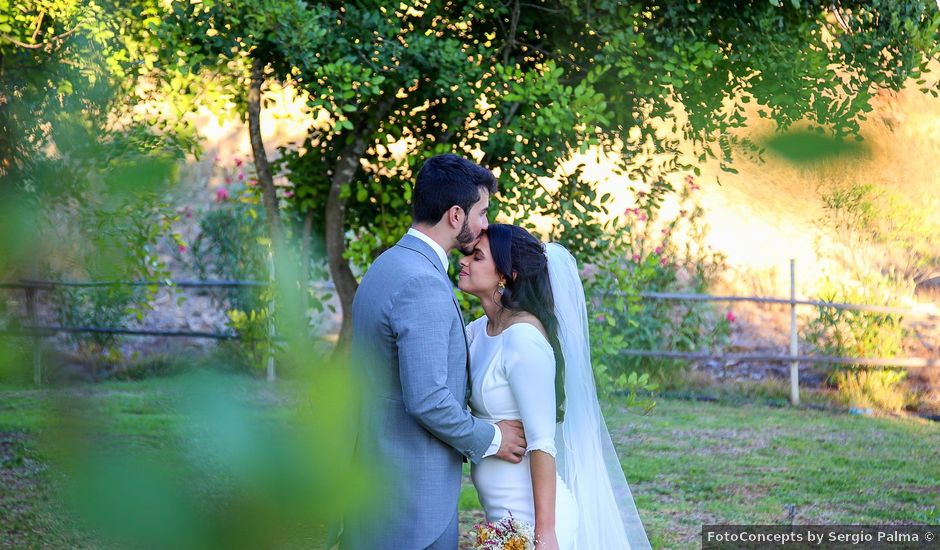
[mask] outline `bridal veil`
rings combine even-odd
[[[551,243],[546,246],[549,273],[559,326],[559,338],[565,362],[565,419],[557,428],[556,440],[558,473],[573,493],[579,509],[579,529],[575,550],[647,549],[651,548],[600,408],[592,369],[585,297],[575,258],[562,245]]]

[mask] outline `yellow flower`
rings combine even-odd
[[[503,549],[506,550],[525,550],[526,546],[526,540],[521,537],[513,537],[504,544]]]
[[[477,534],[477,545],[481,545],[490,539],[492,533],[488,528],[484,526],[479,526]]]

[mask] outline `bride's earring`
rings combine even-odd
[[[497,291],[500,296],[502,296],[505,290],[505,283],[502,281],[500,281],[497,286]]]

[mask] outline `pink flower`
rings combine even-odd
[[[598,269],[596,265],[588,263],[586,263],[581,271],[581,278],[586,280],[591,278],[598,273]]]
[[[660,263],[661,266],[666,266],[667,264],[668,263],[666,258],[661,258],[659,263]]]
[[[638,193],[637,191],[637,196],[641,198],[645,196],[646,196],[647,193],[643,191],[639,191]]]
[[[639,215],[639,220],[642,221],[646,221],[648,218],[646,212],[640,212]]]
[[[293,196],[294,195],[294,191],[290,190],[286,191],[285,191],[283,196],[286,198],[289,198]]]
[[[736,316],[729,310],[726,315],[726,318],[729,323],[734,323],[736,320]]]
[[[628,208],[624,211],[624,215],[631,215],[629,214],[635,215],[639,213],[639,209],[635,208]]]
[[[242,166],[243,162],[244,161],[240,158],[235,158],[235,163],[237,167],[238,167]]]
[[[635,263],[639,263],[640,259],[640,255],[636,254],[634,254],[632,259]]]
[[[601,314],[596,317],[596,321],[602,323],[606,321],[606,319],[605,315]]]
[[[224,188],[219,188],[216,192],[215,200],[218,202],[224,201],[230,198],[229,194],[227,189],[223,187]]]
[[[663,247],[661,246],[657,246],[654,251],[656,255],[661,255],[663,251]]]
[[[243,180],[245,179],[245,175],[244,171],[239,171],[237,176],[238,180],[242,181]]]
[[[182,244],[181,243],[178,247],[179,254],[180,253],[185,253],[186,249],[186,245]]]
[[[254,186],[258,183],[256,179],[251,179],[246,182],[246,185],[250,186]]]
[[[224,179],[224,181],[226,185],[231,184],[233,180],[232,180],[231,176],[227,175],[226,175]]]
[[[692,175],[687,175],[684,179],[685,183],[689,185],[693,184],[694,183],[694,179]]]

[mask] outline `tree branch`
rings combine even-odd
[[[832,0],[830,3],[830,7],[833,14],[838,24],[842,29],[845,33],[851,34],[851,29],[847,23],[842,13],[842,8],[838,0]],[[937,1],[940,3],[940,0]]]
[[[520,15],[520,5],[518,0],[513,0],[513,5],[510,22],[510,27],[506,42],[503,48],[503,65],[508,65],[510,55],[516,44],[516,40],[515,37]]]
[[[26,49],[39,49],[52,46],[56,42],[60,42],[72,34],[78,31],[84,23],[80,22],[73,28],[65,32],[55,36],[41,43],[31,44],[21,42],[6,34],[0,34],[0,38],[3,38],[15,46]],[[33,37],[37,36],[34,33]]]

